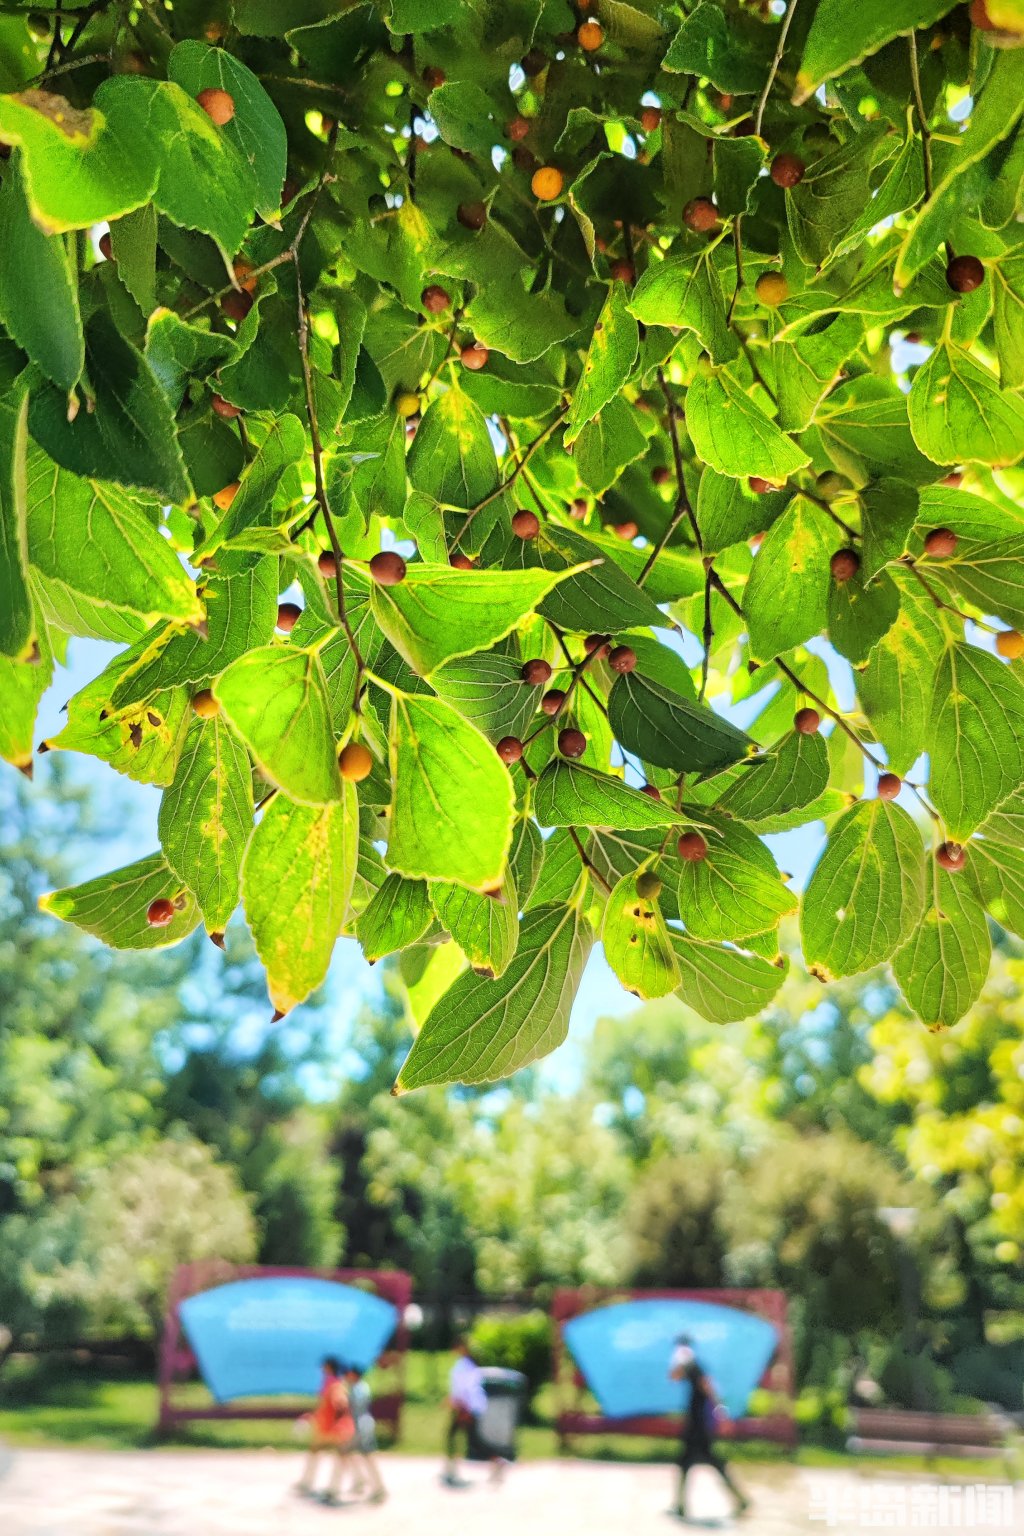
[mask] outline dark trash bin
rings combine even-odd
[[[481,1372],[488,1404],[475,1422],[470,1439],[469,1456],[470,1460],[488,1460],[498,1456],[510,1461],[517,1458],[516,1437],[526,1400],[527,1380],[523,1372],[497,1367],[485,1367]]]

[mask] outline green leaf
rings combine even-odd
[[[709,368],[697,373],[686,394],[686,425],[698,457],[720,473],[737,478],[758,477],[781,482],[808,463],[809,459],[752,400],[738,380],[725,368]]]
[[[494,744],[506,736],[522,736],[535,713],[539,696],[535,688],[523,682],[519,657],[495,652],[452,660],[431,674],[431,685],[439,695],[453,705],[464,718],[471,722]]]
[[[662,68],[667,71],[707,77],[721,92],[747,94],[759,91],[763,82],[763,65],[751,49],[745,47],[736,33],[732,31],[720,6],[712,0],[701,0],[679,28],[662,62]]]
[[[935,479],[935,465],[918,450],[910,426],[906,396],[883,379],[867,376],[856,378],[838,387],[818,409],[813,430],[819,434],[826,453],[838,469],[859,486],[875,478],[890,477],[915,486]]]
[[[459,977],[426,1019],[401,1070],[396,1086],[400,1092],[434,1083],[460,1082],[470,1084],[496,1080],[549,1053],[566,1038],[571,1007],[594,939],[590,925],[576,906],[550,905],[533,908],[523,918],[516,955],[501,978],[481,978],[469,972]]]
[[[865,662],[877,641],[888,632],[897,615],[900,599],[899,590],[888,574],[882,573],[870,584],[866,584],[861,570],[845,583],[830,583],[828,598],[828,626],[829,639],[839,653],[855,664]]]
[[[524,813],[518,817],[515,823],[509,858],[509,867],[515,889],[518,895],[520,907],[525,910],[531,903],[545,861],[545,843],[535,822],[530,815]]]
[[[967,1012],[979,996],[988,971],[992,946],[984,910],[967,874],[946,872],[933,865],[931,898],[918,929],[892,960],[893,972],[907,1002],[929,1028],[951,1027]]]
[[[274,631],[278,602],[277,559],[264,558],[239,569],[212,573],[203,589],[207,634],[166,628],[155,631],[125,669],[110,698],[116,709],[147,699],[156,689],[188,684],[194,691],[207,685],[246,651],[269,643]]]
[[[706,468],[701,476],[696,501],[695,512],[706,554],[716,554],[736,543],[749,539],[765,530],[782,511],[789,499],[789,492],[752,493],[745,482]]]
[[[839,379],[844,364],[861,343],[863,335],[862,317],[838,314],[823,328],[788,341],[775,340],[768,354],[768,362],[774,369],[780,427],[789,432],[800,432],[810,424],[820,403]]]
[[[304,502],[286,493],[278,494],[287,471],[302,458],[306,445],[305,428],[299,418],[286,414],[275,420],[256,455],[245,470],[234,498],[222,521],[196,552],[196,559],[205,559],[224,547],[262,552],[288,546],[285,529],[308,511]]]
[[[485,649],[508,635],[563,578],[562,573],[536,569],[513,571],[494,569],[462,571],[419,563],[410,567],[403,582],[389,588],[374,584],[371,590],[371,608],[380,628],[418,674],[428,675],[449,660]]]
[[[408,475],[414,489],[426,493],[443,505],[465,509],[472,509],[498,487],[498,472],[496,459],[484,416],[477,405],[461,389],[451,388],[432,402],[425,412],[408,456]]]
[[[107,668],[70,699],[67,706],[67,721],[60,733],[43,744],[46,749],[79,751],[97,757],[135,781],[169,785],[173,780],[189,717],[188,697],[183,690],[167,688],[153,693],[143,702],[116,709],[111,702],[117,683],[134,660],[133,650],[116,655]]]
[[[1024,747],[1018,725],[1024,717],[1024,684],[1015,668],[965,642],[948,646],[935,675],[933,709],[924,744],[931,761],[929,784],[930,797],[945,821],[950,838],[963,841],[999,803],[1024,780]]]
[[[789,732],[768,751],[750,759],[715,804],[716,808],[751,825],[810,806],[826,789],[829,777],[829,766],[825,740],[820,734],[806,735],[795,730]]]
[[[358,806],[354,785],[344,783],[341,796],[329,805],[313,806],[295,803],[278,794],[268,804],[249,844],[242,871],[243,904],[259,957],[267,972],[268,993],[276,1011],[284,1014],[307,997],[325,980],[336,938],[345,920],[354,880],[358,846]]]
[[[990,267],[994,293],[994,316],[995,351],[999,362],[1001,386],[1005,389],[1020,389],[1024,384],[1024,249],[1007,254],[1003,260],[992,263]]]
[[[922,680],[935,676],[948,639],[939,612],[925,593],[904,584],[899,613],[887,633],[874,646],[858,679],[858,696],[876,737],[885,750],[891,771],[904,775],[924,749],[931,709],[930,695]]]
[[[960,538],[956,550],[936,568],[951,585],[985,613],[996,615],[1015,627],[1024,626],[1024,586],[1021,579],[1024,556],[1024,532],[995,542],[980,543]],[[943,527],[951,525],[937,520],[932,526]]]
[[[969,207],[977,199],[968,174],[1011,134],[1024,108],[1024,59],[1016,49],[995,54],[982,89],[974,97],[966,126],[941,157],[931,196],[918,211],[903,239],[895,272],[896,287],[905,287],[912,275],[928,261],[948,235],[949,224],[963,205]]]
[[[538,541],[523,541],[523,550],[515,552],[526,563],[561,572],[600,558],[601,564],[577,571],[559,584],[540,605],[540,614],[552,623],[569,632],[586,634],[596,629],[610,632],[663,623],[663,618],[655,602],[592,540],[572,530],[545,525]]]
[[[31,777],[36,717],[39,703],[53,679],[53,658],[44,635],[40,635],[39,661],[15,661],[0,653],[0,757]]]
[[[507,969],[515,953],[519,937],[519,902],[511,874],[507,871],[497,895],[483,895],[454,884],[435,882],[430,886],[430,899],[440,923],[462,950],[474,971],[479,975],[501,976]]]
[[[612,889],[605,906],[601,938],[608,964],[626,990],[644,1000],[669,995],[680,983],[680,972],[667,927],[657,900],[641,897],[637,892],[637,877],[635,871],[624,876]]]
[[[317,651],[271,645],[247,651],[214,680],[213,690],[231,726],[249,749],[261,774],[293,800],[316,807],[338,799],[342,789],[323,669]]]
[[[854,12],[841,0],[821,0],[813,14],[797,78],[796,103],[806,101],[821,84],[874,53],[900,34],[929,26],[953,8],[952,0],[861,0]]]
[[[692,331],[716,363],[725,363],[737,355],[737,343],[725,320],[727,306],[719,273],[707,251],[696,256],[672,257],[651,264],[639,279],[629,304],[630,312],[641,322],[648,325],[660,325]]]
[[[207,87],[221,88],[230,94],[234,103],[234,116],[220,131],[226,144],[233,146],[248,172],[251,198],[258,212],[265,218],[275,215],[281,204],[282,185],[286,174],[287,148],[286,130],[275,105],[255,75],[234,55],[194,39],[187,39],[173,48],[167,63],[168,74],[191,98]]]
[[[786,207],[790,233],[801,260],[809,266],[821,268],[846,235],[871,198],[870,176],[874,146],[872,135],[855,135],[849,141],[810,165],[805,175],[795,188],[786,192]]]
[[[174,780],[162,797],[158,823],[160,842],[168,865],[195,896],[207,930],[222,932],[239,902],[241,862],[253,827],[252,772],[247,754],[218,717],[211,720],[194,719],[186,736]]]
[[[814,972],[830,979],[859,973],[887,959],[904,944],[921,919],[926,901],[926,863],[920,832],[906,812],[894,804],[877,799],[857,803],[836,820],[804,895],[800,919],[804,959]]]
[[[562,297],[546,292],[528,294],[517,281],[505,286],[493,282],[479,287],[468,308],[467,320],[478,342],[518,363],[534,362],[576,334],[581,322],[568,312]]]
[[[644,455],[647,449],[647,441],[634,418],[634,412],[621,398],[613,398],[598,414],[582,428],[575,444],[574,459],[580,478],[596,497],[602,496],[618,479],[623,469]]]
[[[671,940],[682,977],[677,993],[681,1000],[710,1022],[723,1024],[740,1021],[760,1013],[772,1000],[784,981],[788,968],[788,960],[771,962],[753,954],[700,940],[672,931]]]
[[[869,582],[889,563],[898,559],[907,550],[910,534],[918,515],[918,498],[911,487],[895,480],[882,479],[866,487],[860,494],[861,514],[860,574],[865,582]]]
[[[494,108],[488,95],[476,84],[466,79],[442,84],[431,91],[428,100],[428,108],[442,140],[453,147],[490,159],[493,146],[501,142],[503,130],[493,119]]]
[[[720,136],[712,140],[713,150],[715,203],[721,215],[732,217],[746,213],[749,209],[752,193],[764,168],[765,152],[763,141],[756,136],[752,135],[733,139]]]
[[[118,277],[146,316],[156,307],[157,212],[153,204],[148,204],[115,220],[110,227],[111,249]]]
[[[22,181],[20,155],[13,156],[0,187],[0,222],[4,231],[0,247],[0,318],[7,330],[50,381],[66,391],[75,388],[84,367],[84,337],[79,309],[77,275],[62,235],[46,236],[32,219]]]
[[[146,334],[145,355],[151,370],[174,409],[179,408],[191,377],[203,378],[234,356],[237,349],[233,339],[186,323],[173,312],[165,308],[158,308],[150,315]]]
[[[997,377],[962,348],[946,342],[937,347],[915,376],[908,400],[910,426],[918,449],[937,464],[978,463],[999,466],[1013,465],[1024,456],[1024,399],[1001,390]]]
[[[969,847],[970,873],[976,881],[989,912],[1001,926],[1020,936],[1024,935],[1024,797],[1019,790],[1006,798],[980,826]]]
[[[149,514],[117,486],[74,476],[32,448],[27,462],[27,532],[29,560],[41,577],[40,598],[48,618],[69,632],[98,639],[134,640],[143,629],[163,619],[179,624],[200,624],[205,609],[188,574]]]
[[[46,91],[30,89],[0,98],[0,141],[21,147],[24,182],[33,219],[46,234],[60,233],[116,218],[150,200],[158,180],[154,156],[140,135],[133,79],[124,75],[104,81],[96,92],[93,108],[80,112],[62,97]]]
[[[26,460],[28,395],[23,394],[13,407],[5,401],[0,406],[0,655],[18,659],[30,650],[34,629],[31,597],[28,585],[28,557],[26,507]]]
[[[120,949],[152,949],[169,947],[181,941],[197,926],[199,915],[194,898],[169,868],[162,854],[156,853],[134,863],[78,885],[53,892],[39,898],[40,909],[93,935],[112,947]],[[147,920],[147,911],[153,900],[172,899],[177,909],[171,923],[164,927],[152,927]]]
[[[807,497],[797,494],[767,533],[756,555],[745,589],[742,606],[747,623],[751,656],[762,663],[812,638],[826,628],[828,620],[831,557],[843,537],[825,511]]]
[[[577,438],[584,424],[589,421],[620,392],[636,363],[639,347],[639,334],[636,320],[629,308],[629,296],[624,284],[616,282],[612,285],[600,315],[594,326],[593,335],[569,412],[565,440],[567,445]]]
[[[107,313],[96,312],[86,329],[86,365],[95,400],[95,410],[81,408],[70,422],[66,395],[51,384],[32,395],[28,425],[32,435],[53,460],[76,474],[147,490],[175,504],[188,500],[190,491],[175,430],[175,422],[166,397],[142,354],[118,333]]]
[[[772,855],[760,838],[740,823],[713,816],[707,840],[707,854],[703,860],[681,863],[678,891],[678,913],[689,934],[699,939],[735,941],[776,928],[781,917],[797,907],[796,895],[784,884]]]
[[[412,946],[428,931],[434,916],[426,881],[408,880],[392,872],[387,876],[356,922],[356,932],[366,960],[372,964],[388,955]]]
[[[636,753],[644,762],[681,772],[711,772],[743,758],[752,747],[749,737],[705,706],[697,704],[654,681],[635,672],[619,676],[613,685],[608,701],[609,721],[614,735],[626,750]]]
[[[393,793],[387,861],[391,868],[408,877],[455,882],[483,892],[499,886],[504,876],[512,831],[514,797],[511,777],[487,739],[443,700],[394,692],[389,739]]]
[[[657,801],[628,786],[620,779],[579,763],[559,759],[549,763],[538,779],[534,793],[534,811],[540,825],[546,827],[602,827],[639,830],[672,827],[680,820],[680,813],[669,804]]]

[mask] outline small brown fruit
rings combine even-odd
[[[661,120],[661,113],[659,109],[651,107],[645,107],[641,113],[640,120],[643,131],[647,134],[653,133],[660,126]]]
[[[660,895],[663,885],[661,878],[652,870],[646,870],[637,876],[636,883],[637,896],[646,900],[654,900]]]
[[[480,371],[486,366],[489,358],[489,349],[481,344],[475,341],[462,347],[460,354],[460,359],[464,367],[473,372]]]
[[[203,719],[215,718],[220,712],[220,705],[210,689],[201,689],[193,696],[191,701],[192,707],[197,716]]]
[[[794,717],[794,729],[800,734],[812,735],[817,732],[821,723],[818,711],[810,707],[804,707],[797,711]]]
[[[447,291],[439,285],[430,284],[421,292],[421,301],[425,311],[430,314],[441,314],[450,307],[451,299]]]
[[[172,922],[175,915],[175,907],[173,901],[167,898],[157,898],[150,903],[147,910],[147,922],[151,927],[160,928],[166,927]]]
[[[543,696],[540,705],[542,712],[549,716],[555,716],[560,710],[565,700],[566,694],[562,689],[549,689]]]
[[[569,509],[569,515],[573,520],[581,521],[585,519],[589,510],[587,501],[581,497],[577,497],[573,501]]]
[[[337,575],[338,563],[332,550],[324,550],[318,556],[317,563],[320,574],[326,579],[334,579]]]
[[[639,530],[636,522],[630,520],[622,523],[613,525],[613,531],[617,537],[625,541],[631,541],[636,538]]]
[[[844,584],[855,576],[860,566],[860,558],[854,549],[844,548],[833,553],[830,562],[830,571],[833,579],[839,584]]]
[[[427,65],[422,72],[422,79],[429,90],[433,90],[446,83],[446,72],[437,65]]]
[[[450,556],[449,563],[452,568],[461,571],[469,571],[474,569],[474,560],[462,551],[456,551]]]
[[[879,776],[877,786],[878,798],[885,800],[893,800],[898,796],[902,788],[902,779],[893,772],[884,772]]]
[[[799,184],[804,176],[806,168],[803,160],[796,154],[785,152],[775,156],[771,163],[769,173],[772,181],[781,188],[792,188]]]
[[[596,51],[602,46],[604,39],[603,29],[597,21],[585,21],[578,29],[576,36],[581,48],[585,51],[590,52]]]
[[[637,666],[637,657],[635,651],[629,645],[621,645],[613,648],[608,658],[608,662],[611,669],[618,673],[631,673]]]
[[[602,657],[607,655],[610,648],[607,642],[607,635],[592,633],[585,638],[584,643],[585,654],[591,655],[598,651]]]
[[[961,844],[951,841],[946,841],[939,845],[936,851],[936,860],[940,867],[948,871],[956,872],[962,869],[966,861],[966,852]]]
[[[301,616],[302,610],[297,604],[290,602],[283,602],[278,605],[276,624],[276,628],[283,633],[290,633]]]
[[[768,493],[778,489],[773,482],[758,476],[751,476],[748,480],[748,486],[751,492],[759,495]]]
[[[383,586],[393,586],[403,581],[406,575],[406,561],[394,550],[385,550],[379,552],[370,559],[369,566],[370,574],[377,583]]]
[[[242,323],[252,309],[255,302],[251,293],[245,290],[231,290],[220,300],[220,307],[225,317],[237,323]]]
[[[479,231],[485,226],[488,216],[488,211],[485,203],[481,201],[459,204],[457,211],[457,219],[462,226],[472,231]]]
[[[196,98],[198,104],[216,126],[223,126],[233,119],[235,112],[234,98],[225,90],[211,86],[199,92]]]
[[[508,124],[506,128],[506,134],[509,139],[518,142],[524,140],[530,132],[531,124],[529,120],[521,116],[515,116]]]
[[[951,556],[955,551],[958,541],[957,536],[951,529],[941,527],[929,531],[924,540],[924,553],[933,558],[945,558]]]
[[[506,736],[497,743],[496,750],[499,757],[503,763],[510,765],[522,759],[524,749],[522,741],[514,736]]]
[[[1015,660],[1024,656],[1024,634],[1014,628],[997,633],[995,641],[995,647],[998,654],[1006,659]]]
[[[610,267],[610,275],[614,281],[620,281],[631,287],[636,281],[635,270],[632,263],[624,258],[613,262]]]
[[[250,275],[255,271],[252,263],[243,258],[237,258],[232,263],[233,273],[240,289],[250,294],[254,293],[258,283],[258,278]]]
[[[577,759],[584,755],[587,745],[587,739],[583,732],[575,728],[569,727],[561,730],[558,736],[558,749],[566,758]]]
[[[359,742],[350,742],[342,748],[338,758],[339,771],[343,780],[350,782],[360,782],[366,779],[372,771],[374,761],[372,755],[366,746]]]
[[[648,784],[643,785],[640,792],[652,800],[660,802],[662,798],[661,791],[655,784]]]
[[[109,230],[101,235],[98,242],[98,247],[101,254],[105,260],[109,261],[113,259],[112,244],[111,236]]]
[[[698,197],[687,203],[683,210],[682,217],[683,223],[691,230],[698,233],[708,233],[718,228],[718,213],[713,201],[704,197]]]
[[[946,281],[950,289],[959,294],[968,294],[979,288],[985,280],[985,269],[981,261],[974,255],[961,255],[953,258],[946,267]]]
[[[666,466],[660,465],[654,467],[651,472],[651,477],[652,483],[656,486],[661,486],[669,483],[672,478],[672,471]]]
[[[699,831],[691,830],[680,835],[677,844],[677,850],[680,857],[683,861],[696,863],[705,860],[707,853],[707,844],[705,839]]]
[[[222,419],[227,420],[235,419],[242,414],[241,408],[228,401],[218,394],[214,394],[211,399],[211,407],[214,413]]]
[[[547,661],[541,658],[535,658],[526,661],[521,668],[521,675],[524,681],[533,686],[540,686],[547,683],[552,675],[552,667]]]
[[[522,540],[528,540],[536,538],[540,529],[540,523],[536,514],[526,509],[518,509],[511,519],[511,527],[514,534]]]
[[[784,303],[789,297],[789,285],[784,275],[777,271],[766,271],[759,276],[755,284],[755,294],[759,302],[766,307],[775,308]]]

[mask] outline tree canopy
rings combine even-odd
[[[36,706],[73,635],[117,643],[116,657],[68,703],[66,724],[41,749],[84,752],[161,791],[158,850],[44,899],[44,909],[119,948],[160,949],[204,927],[216,943],[241,905],[281,1016],[319,987],[339,934],[356,935],[370,961],[399,952],[421,1026],[396,1086],[501,1078],[558,1046],[595,939],[625,987],[645,1000],[676,993],[712,1023],[759,1012],[784,981],[779,922],[798,907],[804,960],[827,981],[889,963],[910,1008],[931,1028],[953,1024],[977,1000],[990,964],[990,922],[1024,933],[1020,831],[1024,807],[1024,473],[1024,0],[788,0],[580,0],[441,0],[274,7],[261,0],[125,7],[69,0],[54,13],[8,5],[0,30],[0,748],[13,765],[31,770]],[[802,825],[824,830],[815,871],[799,899],[763,838]]]

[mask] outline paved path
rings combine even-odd
[[[687,1530],[743,1531],[754,1536],[808,1536],[829,1530],[848,1536],[880,1528],[943,1531],[1024,1531],[1024,1485],[991,1497],[991,1508],[969,1508],[950,1486],[889,1472],[859,1477],[855,1473],[765,1466],[740,1467],[739,1474],[755,1502],[753,1512],[742,1523],[731,1520],[726,1499],[713,1473],[700,1469],[692,1476],[692,1522],[684,1527],[667,1516],[672,1477],[669,1467],[543,1461],[512,1469],[500,1490],[479,1483],[462,1491],[441,1488],[436,1461],[386,1456],[381,1461],[392,1496],[383,1507],[351,1506],[330,1510],[297,1497],[288,1487],[298,1473],[299,1457],[276,1452],[114,1452],[78,1450],[5,1451],[0,1445],[0,1533],[4,1536],[328,1536],[347,1531],[364,1536],[452,1536],[464,1531],[486,1536],[666,1536]]]

